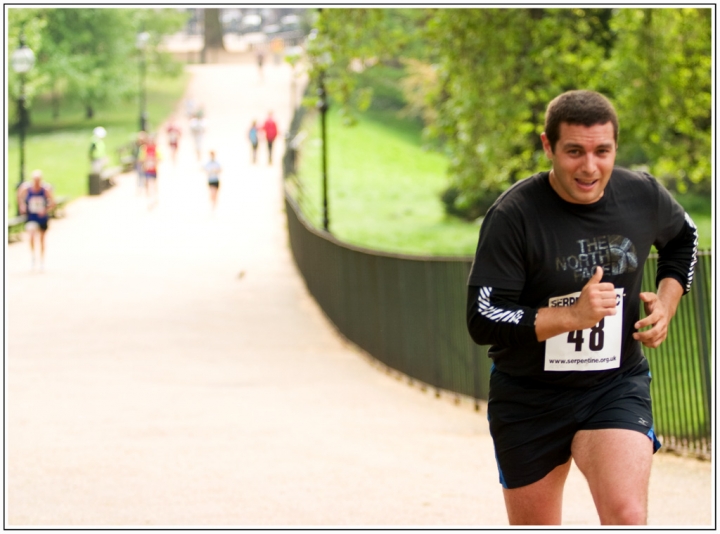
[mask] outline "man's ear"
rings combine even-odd
[[[542,131],[541,138],[541,139],[544,151],[546,155],[549,159],[552,159],[554,155],[553,152],[550,142],[547,137],[546,133]]]

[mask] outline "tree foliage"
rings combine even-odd
[[[12,49],[23,32],[29,46],[35,51],[36,65],[26,76],[26,92],[29,100],[42,93],[51,93],[58,102],[61,98],[80,100],[90,112],[94,106],[111,103],[120,98],[132,96],[139,90],[138,79],[139,51],[136,46],[136,37],[141,31],[149,32],[150,38],[144,53],[150,68],[179,72],[179,66],[172,62],[169,55],[160,51],[158,46],[163,36],[176,31],[184,25],[184,16],[175,10],[90,8],[9,8],[8,13],[9,28],[8,37]],[[20,93],[15,74],[10,85],[11,98]]]
[[[427,136],[442,141],[450,157],[449,176],[451,185],[444,196],[449,211],[471,218],[481,215],[498,194],[514,182],[548,166],[540,141],[546,104],[563,91],[580,88],[601,91],[613,101],[620,117],[621,129],[618,165],[644,165],[660,179],[681,190],[686,184],[710,184],[711,100],[711,10],[694,8],[565,8],[473,9],[439,8],[431,9],[324,9],[316,21],[317,37],[309,52],[315,73],[325,69],[329,94],[347,108],[366,106],[370,96],[366,89],[358,86],[354,71],[371,66],[375,62],[403,62],[408,75],[402,84],[411,107],[424,118]]]
[[[428,10],[391,9],[334,8],[318,10],[314,30],[310,35],[307,52],[310,62],[310,76],[317,82],[322,73],[326,82],[328,94],[342,106],[341,110],[347,123],[353,123],[353,111],[367,109],[372,97],[372,89],[358,85],[358,73],[379,63],[388,62],[397,63],[399,57],[418,54],[417,32],[423,25],[428,15]]]
[[[613,32],[617,35],[612,58],[608,71],[612,81],[614,99],[623,122],[621,157],[632,163],[647,163],[654,175],[682,191],[688,186],[701,186],[700,190],[710,191],[711,161],[711,9],[648,9],[634,10],[618,10],[612,21]]]
[[[597,73],[597,63],[605,55],[601,18],[587,10],[505,9],[437,10],[429,32],[440,54],[439,79],[442,89],[441,99],[435,103],[439,110],[434,133],[444,138],[452,155],[449,170],[454,188],[458,193],[449,206],[472,217],[478,217],[506,187],[544,165],[544,155],[540,141],[546,104],[555,96],[568,89],[592,86]]]

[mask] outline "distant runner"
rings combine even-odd
[[[210,194],[211,206],[214,211],[217,203],[217,198],[220,185],[220,175],[222,168],[220,164],[216,159],[216,155],[214,151],[210,151],[210,160],[202,167],[207,174],[208,185]]]
[[[182,133],[179,127],[174,121],[170,121],[167,127],[166,132],[169,148],[170,146],[171,156],[174,164],[176,160],[179,142]]]
[[[191,119],[189,124],[195,147],[197,159],[200,160],[201,156],[203,138],[205,131],[205,122],[203,118],[198,114]]]
[[[257,121],[253,120],[250,128],[248,133],[248,137],[251,144],[252,152],[252,163],[254,164],[256,163],[258,143],[259,143]]]
[[[42,172],[34,169],[31,182],[24,182],[18,189],[17,200],[20,213],[25,214],[27,218],[25,228],[29,235],[31,254],[31,265],[34,270],[36,264],[35,241],[39,242],[39,250],[40,270],[44,270],[45,248],[45,235],[48,228],[49,214],[55,205],[52,190],[52,186],[42,181]]]
[[[269,112],[266,120],[262,128],[265,134],[268,150],[268,164],[272,165],[272,154],[273,144],[278,134],[277,123],[274,121],[272,112]]]
[[[154,135],[148,136],[145,144],[141,147],[140,154],[140,160],[142,163],[145,179],[146,194],[150,200],[150,208],[157,202],[158,185],[157,187],[158,168],[161,155]]]

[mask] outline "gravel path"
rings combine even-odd
[[[269,65],[261,82],[254,64],[194,66],[189,94],[205,105],[208,127],[205,148],[215,148],[224,167],[218,209],[211,214],[204,178],[191,146],[186,119],[178,162],[161,163],[159,201],[153,208],[137,190],[134,176],[123,174],[118,185],[99,197],[79,198],[68,206],[66,219],[51,222],[45,272],[31,272],[27,241],[6,248],[6,356],[5,360],[6,526],[190,527],[235,526],[486,526],[507,524],[486,418],[467,405],[436,398],[393,377],[339,337],[308,294],[294,266],[287,246],[280,173],[281,140],[273,167],[266,164],[264,149],[253,167],[244,134],[252,118],[261,119],[272,109],[282,130],[290,123],[290,67]],[[711,463],[656,454],[651,485],[650,523],[654,525],[709,525],[713,519]],[[581,475],[573,467],[565,495],[565,524],[598,525],[592,501]],[[44,169],[47,180],[52,181],[52,169]]]

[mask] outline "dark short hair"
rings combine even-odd
[[[614,132],[614,141],[618,142],[619,127],[617,115],[612,103],[603,95],[594,91],[584,90],[572,90],[561,94],[552,100],[548,105],[545,118],[545,133],[553,151],[560,136],[560,124],[564,122],[569,124],[582,125],[588,127],[599,124],[612,123]]]

